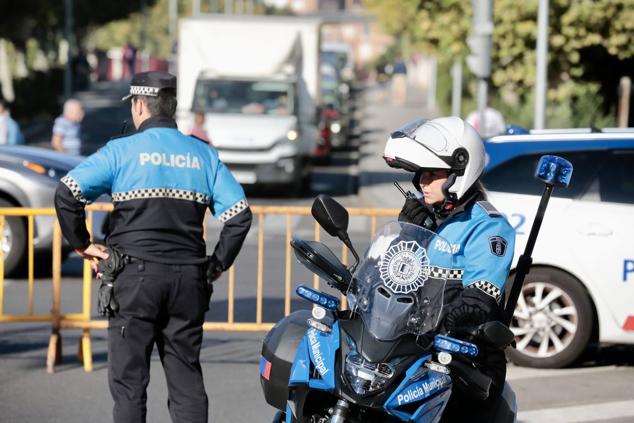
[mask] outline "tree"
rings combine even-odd
[[[0,37],[8,40],[21,49],[30,38],[41,40],[57,39],[63,33],[65,10],[65,0],[3,0],[3,12],[0,16]],[[141,4],[152,5],[157,0],[73,0],[73,8],[74,30],[77,37],[82,38],[89,29],[126,16],[133,12],[141,10]]]
[[[169,17],[168,0],[156,0],[153,6],[146,9],[145,15],[134,13],[127,17],[110,23],[94,30],[88,35],[87,40],[93,46],[105,50],[123,45],[128,41],[144,50],[151,55],[165,59],[170,58],[170,42],[168,30],[168,21]],[[290,12],[286,9],[276,9],[258,2],[254,9],[254,14],[279,14],[284,15]],[[178,8],[178,18],[192,15],[193,0],[177,0]],[[221,8],[217,11],[211,10],[209,2],[201,1],[201,13],[223,12],[225,2],[219,2],[215,4]]]
[[[625,74],[634,75],[634,11],[631,0],[551,0],[549,11],[549,98],[552,106],[549,111],[554,119],[567,120],[572,124],[590,124],[595,122],[578,122],[580,117],[573,111],[578,104],[604,99],[602,112],[607,113],[614,102],[619,77]],[[399,39],[405,54],[415,51],[425,51],[436,55],[447,64],[468,54],[466,40],[470,28],[471,2],[460,0],[365,0],[364,4],[377,15],[385,30]],[[492,92],[498,92],[498,100],[512,107],[523,107],[524,103],[531,100],[535,82],[535,51],[537,30],[536,26],[538,1],[494,0],[494,19]],[[596,113],[587,119],[598,118]]]

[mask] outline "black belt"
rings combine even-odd
[[[157,266],[167,268],[169,268],[174,271],[178,271],[185,267],[191,266],[196,267],[201,267],[206,263],[182,263],[178,264],[170,263],[163,263],[152,261],[142,259],[137,257],[133,257],[128,255],[123,255],[123,261],[126,265],[129,264],[136,264],[143,267],[148,266]]]

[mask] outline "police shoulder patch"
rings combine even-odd
[[[502,215],[501,214],[490,202],[486,201],[478,201],[477,204],[490,216],[498,217]]]
[[[507,241],[503,237],[499,236],[494,236],[489,238],[489,243],[492,254],[501,257],[505,255],[507,247]]]

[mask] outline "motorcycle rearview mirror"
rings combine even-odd
[[[352,273],[359,262],[359,257],[350,240],[347,232],[349,220],[349,215],[346,209],[339,203],[328,195],[320,194],[315,199],[311,208],[311,214],[324,230],[334,237],[338,237],[350,250],[355,258],[356,262],[351,268]]]
[[[315,219],[331,236],[335,236],[344,241],[348,236],[347,231],[349,220],[349,216],[346,209],[334,199],[324,194],[320,194],[314,201],[311,210],[312,215]]]

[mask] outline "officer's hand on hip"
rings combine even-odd
[[[98,261],[103,259],[107,259],[108,257],[107,247],[103,245],[99,244],[91,243],[87,248],[83,249],[76,249],[75,252],[85,259],[90,261],[93,271],[97,272],[97,267]]]
[[[222,271],[219,271],[215,272],[209,272],[207,275],[207,281],[208,283],[212,283],[216,281],[221,276],[223,272]]]

